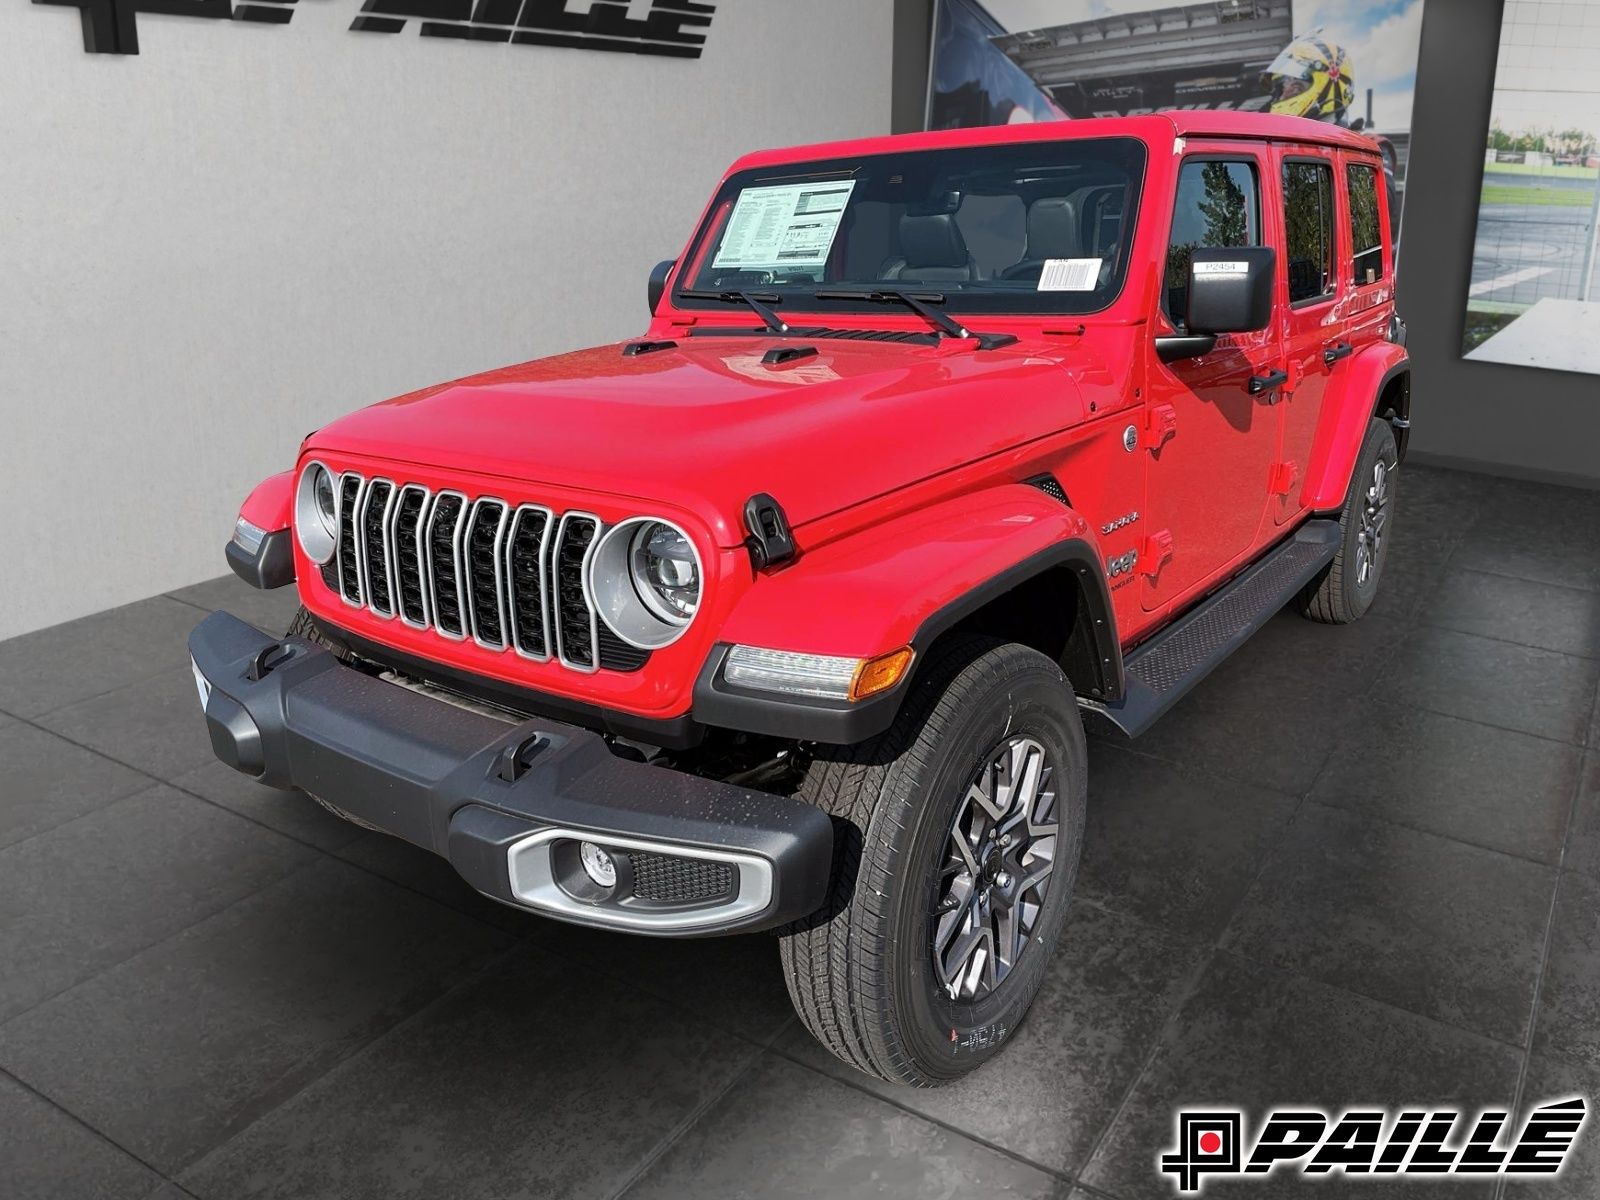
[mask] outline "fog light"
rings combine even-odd
[[[585,841],[580,844],[580,861],[585,872],[594,883],[605,888],[615,887],[617,878],[616,865],[611,856],[599,846],[591,842]]]

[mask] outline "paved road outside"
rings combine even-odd
[[[1589,237],[1595,187],[1600,184],[1595,177],[1542,176],[1489,171],[1484,172],[1484,192],[1491,200],[1480,207],[1470,291],[1471,301],[1530,305],[1544,298],[1578,299],[1581,291],[1581,272]],[[1525,203],[1508,200],[1520,191],[1528,193]]]

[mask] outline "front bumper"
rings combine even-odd
[[[375,827],[447,858],[469,884],[494,899],[565,921],[670,936],[695,936],[774,927],[810,914],[824,902],[833,855],[830,818],[812,805],[617,757],[594,732],[544,719],[516,723],[466,709],[354,670],[324,648],[299,638],[275,638],[226,613],[215,613],[193,630],[189,642],[213,748],[223,762],[272,786],[302,788]],[[600,846],[617,866],[617,884],[608,892],[581,872],[579,848],[584,841]]]

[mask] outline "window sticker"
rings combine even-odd
[[[1205,261],[1192,264],[1193,273],[1197,276],[1230,276],[1247,275],[1249,271],[1249,263],[1244,261]]]
[[[825,265],[855,183],[853,178],[800,184],[745,188],[740,192],[712,266],[716,269],[816,269]]]
[[[1074,259],[1046,259],[1036,291],[1093,291],[1098,285],[1103,259],[1097,257]]]

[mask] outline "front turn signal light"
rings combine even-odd
[[[914,651],[909,645],[886,654],[862,661],[855,673],[847,697],[852,701],[861,700],[893,688],[908,672],[914,656]]]

